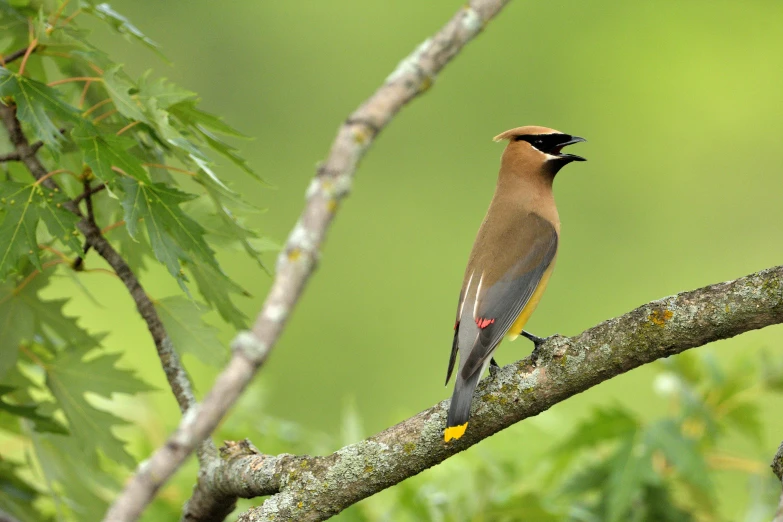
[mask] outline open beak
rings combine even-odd
[[[586,161],[586,158],[577,155],[571,154],[559,153],[566,146],[581,142],[586,142],[587,140],[581,137],[575,136],[568,136],[569,139],[558,146],[554,152],[558,157],[572,161]]]

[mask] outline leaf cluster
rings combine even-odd
[[[87,331],[69,311],[68,300],[42,297],[57,277],[66,277],[86,291],[81,281],[86,273],[110,274],[78,229],[81,219],[94,221],[137,276],[158,266],[176,279],[181,294],[151,297],[175,348],[214,366],[223,363],[227,354],[213,327],[202,319],[211,309],[235,328],[245,327],[246,317],[235,301],[248,292],[224,272],[215,250],[243,251],[265,271],[260,255],[276,246],[244,224],[261,213],[218,176],[219,162],[239,168],[259,187],[264,183],[228,141],[247,138],[219,118],[201,109],[197,95],[149,72],[135,78],[90,40],[90,33],[79,26],[79,21],[90,16],[124,37],[160,53],[155,42],[107,4],[84,0],[45,2],[0,0],[0,56],[16,58],[0,61],[0,104],[19,121],[19,129],[0,127],[0,156],[15,151],[14,134],[21,131],[48,172],[42,179],[23,161],[0,161],[0,415],[2,445],[21,449],[0,457],[0,508],[22,521],[47,519],[99,520],[118,483],[116,477],[136,465],[116,431],[128,421],[114,414],[111,401],[117,394],[134,395],[150,390],[149,385],[119,364],[120,355],[104,342],[104,334]]]

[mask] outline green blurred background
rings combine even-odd
[[[429,92],[406,108],[381,135],[359,168],[353,190],[334,223],[318,269],[278,345],[243,403],[259,418],[269,415],[300,423],[305,429],[339,438],[346,403],[353,403],[367,435],[379,431],[451,395],[443,386],[459,285],[473,238],[492,194],[502,145],[490,139],[510,127],[537,124],[586,137],[590,141],[573,150],[590,161],[563,169],[554,186],[563,226],[558,268],[528,329],[539,335],[574,334],[653,299],[781,264],[783,211],[783,30],[783,4],[779,1],[536,2],[519,0],[513,3],[440,75]],[[202,106],[256,139],[238,144],[251,164],[274,188],[260,188],[231,165],[221,171],[246,198],[269,210],[253,226],[282,243],[301,211],[304,193],[318,161],[325,157],[339,123],[385,79],[399,61],[450,18],[463,2],[440,0],[255,2],[115,0],[112,5],[161,45],[174,67],[163,64],[155,55],[99,28],[94,36],[134,77],[149,69],[203,95]],[[149,395],[144,409],[129,403],[127,413],[146,427],[153,445],[175,427],[177,416],[151,342],[122,285],[98,277],[88,283],[102,295],[102,310],[77,293],[68,308],[93,330],[111,332],[105,345],[125,353],[124,365],[136,368],[162,391]],[[491,438],[445,465],[458,469],[460,459],[481,458],[490,451],[516,453],[520,460],[542,450],[553,435],[564,432],[593,405],[623,403],[644,417],[659,414],[666,404],[651,391],[652,370],[643,367],[604,384]],[[229,274],[253,292],[240,306],[251,318],[259,309],[271,280],[250,260],[227,253],[220,258]],[[779,355],[783,329],[779,325],[707,347],[725,361],[765,347]],[[744,448],[767,462],[783,436],[779,405],[768,400],[765,448]],[[727,518],[744,503],[743,477],[727,473],[717,475],[730,493],[722,497]],[[143,274],[143,283],[156,298],[179,292],[163,269]],[[185,357],[201,393],[209,389],[216,370]],[[503,344],[495,357],[503,365],[529,354],[530,343]],[[72,294],[72,287],[63,281],[51,294]],[[137,456],[144,459],[148,446],[135,440]],[[223,327],[222,338],[228,343],[235,332]]]

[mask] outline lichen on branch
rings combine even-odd
[[[722,339],[726,339],[748,331],[783,322],[783,266],[778,266],[729,282],[717,284],[654,301],[616,318],[608,320],[572,338],[556,336],[547,341],[535,363],[528,358],[505,367],[480,383],[473,405],[470,430],[456,442],[445,443],[442,437],[448,406],[447,400],[366,440],[345,447],[326,457],[302,457],[283,455],[277,457],[244,455],[228,461],[229,470],[222,470],[222,492],[231,492],[224,478],[231,476],[235,494],[243,496],[269,495],[277,487],[277,493],[240,517],[241,522],[293,520],[310,522],[324,520],[357,502],[439,463],[502,430],[596,385],[647,363]],[[274,484],[266,478],[254,484],[252,470],[262,466],[274,470]]]

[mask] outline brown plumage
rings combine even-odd
[[[572,161],[585,161],[579,156],[561,153],[561,148],[584,139],[542,127],[528,126],[509,130],[496,137],[495,141],[510,140],[503,154],[495,193],[479,230],[468,261],[458,305],[453,345],[447,376],[448,383],[458,354],[460,361],[444,437],[446,441],[461,438],[467,426],[473,393],[480,377],[492,359],[492,353],[505,335],[513,339],[519,335],[542,295],[554,266],[560,233],[560,223],[552,191],[553,178],[561,168]]]

